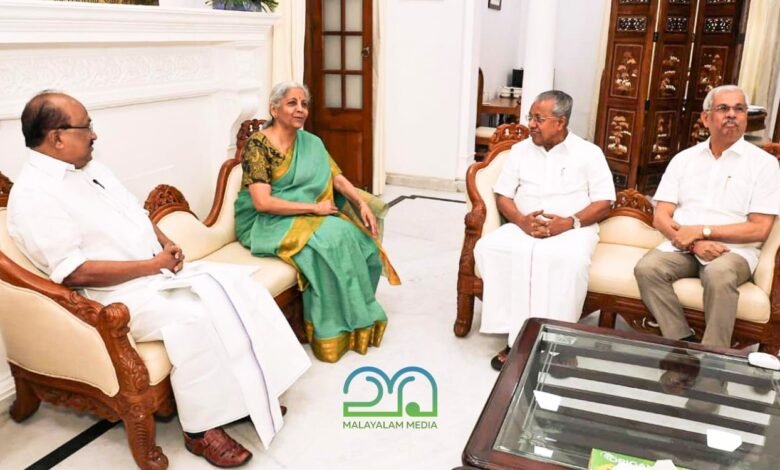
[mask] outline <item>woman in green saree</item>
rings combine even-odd
[[[344,177],[319,138],[302,129],[308,114],[309,92],[304,86],[295,82],[282,82],[273,87],[269,100],[271,119],[263,129],[253,134],[247,142],[242,155],[242,187],[235,204],[237,239],[256,256],[276,256],[296,268],[303,297],[306,332],[316,358],[326,362],[335,362],[349,349],[365,355],[369,346],[380,346],[388,318],[374,296],[383,269],[391,285],[400,283],[378,240],[377,220],[366,200],[374,197],[361,193]],[[350,212],[357,223],[348,217]]]

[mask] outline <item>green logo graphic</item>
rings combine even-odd
[[[414,366],[405,367],[396,372],[391,378],[381,369],[371,366],[364,366],[353,371],[346,379],[343,388],[343,394],[349,395],[350,386],[358,376],[363,376],[365,381],[372,384],[376,387],[376,395],[373,399],[366,401],[343,401],[343,417],[400,417],[405,415],[412,418],[428,417],[436,417],[438,412],[438,393],[436,381],[428,371],[420,367]],[[404,404],[404,394],[406,386],[413,383],[415,388],[419,393],[420,387],[426,387],[430,392],[431,410],[423,410],[418,402],[414,401]],[[378,407],[386,393],[390,397],[395,396],[395,409],[389,410]]]

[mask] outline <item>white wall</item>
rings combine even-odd
[[[467,159],[469,131],[473,142],[473,125],[475,109],[470,111],[471,128],[467,125],[469,106],[476,107],[467,91],[476,94],[476,66],[472,68],[473,16],[475,1],[481,4],[483,0],[431,0],[425,1],[387,0],[385,10],[386,18],[384,35],[386,99],[386,122],[385,167],[388,174],[404,175],[453,181],[460,176],[458,161]],[[466,69],[474,70],[473,78]]]
[[[588,133],[588,127],[591,114],[597,111],[591,104],[594,92],[597,96],[603,62],[596,59],[601,56],[599,49],[604,19],[609,11],[611,0],[558,0],[558,15],[556,28],[555,67],[554,87],[572,95],[574,102],[570,128],[575,134],[585,138]]]
[[[486,1],[477,7],[481,10],[480,29],[480,48],[479,65],[482,69],[484,77],[484,92],[489,93],[491,99],[500,91],[501,87],[509,85],[513,68],[518,68],[518,64],[523,63],[520,59],[523,54],[525,38],[523,27],[526,21],[525,14],[527,10],[527,0],[507,0],[502,3],[502,10],[489,9]]]

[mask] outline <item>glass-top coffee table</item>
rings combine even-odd
[[[617,462],[620,454],[652,461],[671,459],[675,465],[690,469],[780,469],[780,372],[756,368],[748,364],[746,354],[726,349],[719,350],[648,335],[546,320],[530,319],[519,336],[486,404],[462,456],[464,465],[477,468],[509,469],[587,468],[593,452]]]

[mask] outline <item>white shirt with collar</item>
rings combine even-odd
[[[127,261],[149,259],[162,250],[147,214],[135,198],[119,181],[109,169],[98,162],[92,161],[79,170],[70,164],[31,150],[30,155],[9,197],[7,222],[9,234],[23,253],[40,269],[49,275],[52,281],[60,283],[87,260]],[[105,290],[113,290],[119,287],[114,286]]]
[[[603,153],[599,147],[569,132],[565,139],[548,151],[543,147],[535,145],[530,138],[514,145],[497,181],[494,186],[494,192],[513,199],[519,211],[526,214],[539,210],[565,217],[571,216],[593,202],[603,200],[615,201],[615,191],[612,176]]]
[[[776,158],[752,144],[740,139],[722,153],[719,158],[715,158],[710,149],[710,139],[681,152],[672,159],[665,172],[654,196],[655,200],[677,204],[672,218],[681,225],[722,225],[746,222],[749,213],[776,215],[780,212],[780,171]],[[744,244],[724,243],[730,250],[746,259],[752,271],[756,268],[761,242]],[[656,248],[661,251],[671,252],[677,250],[667,239]]]

